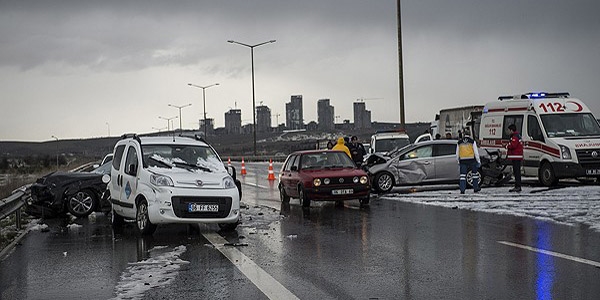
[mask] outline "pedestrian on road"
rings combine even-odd
[[[366,151],[363,145],[358,141],[358,137],[356,136],[352,136],[351,138],[351,142],[349,146],[349,148],[351,152],[351,156],[356,165],[360,168],[363,162],[364,156],[366,155]]]
[[[509,192],[521,192],[521,166],[523,158],[523,146],[522,139],[520,134],[517,130],[516,125],[512,124],[507,127],[510,131],[510,138],[509,142],[506,147],[507,149],[507,159],[511,161],[512,163],[513,174],[515,182],[514,188],[510,189]]]
[[[334,150],[340,150],[345,152],[348,156],[348,157],[352,158],[351,153],[349,149],[345,144],[344,137],[340,137],[337,142],[337,144],[331,149]]]
[[[481,165],[480,158],[477,146],[474,140],[470,137],[470,133],[469,129],[465,129],[462,133],[463,137],[457,141],[456,156],[459,163],[460,172],[459,183],[460,193],[464,195],[467,182],[466,175],[470,169],[472,173],[472,183],[475,194],[480,191],[479,182],[479,176],[478,169]]]

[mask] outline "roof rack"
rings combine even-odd
[[[566,98],[570,97],[570,93],[566,92],[549,93],[545,92],[530,92],[528,93],[519,95],[509,96],[502,96],[498,97],[499,102],[500,101],[507,100],[528,99],[533,99],[554,98]]]

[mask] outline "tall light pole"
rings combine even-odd
[[[402,47],[401,14],[401,0],[397,0],[397,17],[398,45],[399,67],[399,89],[400,111],[400,117],[401,129],[405,129],[405,118],[404,99],[404,95],[403,72],[403,60]]]
[[[160,116],[157,118],[162,119],[167,121],[167,131],[171,130],[170,129],[170,121],[174,119],[175,119],[179,118],[176,116],[169,118],[167,118]]]
[[[272,40],[253,45],[250,45],[243,43],[231,40],[228,40],[227,42],[241,45],[247,47],[251,49],[251,62],[252,84],[252,95],[253,117],[253,135],[254,151],[254,155],[257,156],[256,137],[256,114],[255,99],[254,76],[253,48],[266,44],[276,42],[276,40]]]
[[[179,109],[179,113],[180,129],[180,135],[182,132],[182,121],[181,112],[182,108],[184,108],[193,105],[191,104],[192,103],[181,106],[178,106],[170,104],[168,104],[168,106],[173,107]]]
[[[56,168],[57,172],[59,168],[59,164],[58,155],[59,157],[58,148],[58,143],[59,139],[56,136],[52,135],[52,139],[53,137],[56,141]]]
[[[205,86],[201,86],[190,83],[188,83],[188,86],[199,88],[201,88],[203,93],[203,112],[204,134],[205,132],[204,138],[207,138],[207,127],[206,116],[205,97],[205,90],[210,87],[219,85],[219,83],[215,83],[211,85]]]

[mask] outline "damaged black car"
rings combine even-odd
[[[108,162],[89,172],[53,172],[38,179],[30,187],[31,196],[27,203],[26,212],[31,215],[47,218],[55,217],[69,213],[74,216],[79,218],[88,216],[95,211],[110,211],[110,204],[107,200],[107,184],[103,182],[102,177],[110,172],[111,163]]]

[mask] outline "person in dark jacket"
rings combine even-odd
[[[470,133],[468,129],[463,130],[463,137],[458,140],[456,151],[456,155],[460,168],[460,173],[459,186],[461,195],[465,193],[467,180],[466,175],[471,169],[473,182],[472,183],[474,192],[480,192],[479,181],[479,176],[478,169],[481,164],[478,149],[475,141],[470,137]]]
[[[512,166],[515,184],[513,188],[508,191],[513,192],[521,192],[521,166],[523,158],[523,145],[521,136],[517,130],[516,125],[512,124],[507,127],[510,131],[510,139],[508,145],[506,146],[507,150],[507,159],[512,162]]]
[[[352,136],[350,145],[348,147],[351,152],[351,156],[353,160],[358,167],[361,167],[365,154],[366,156],[366,151],[363,145],[358,141],[358,137],[356,136]]]

